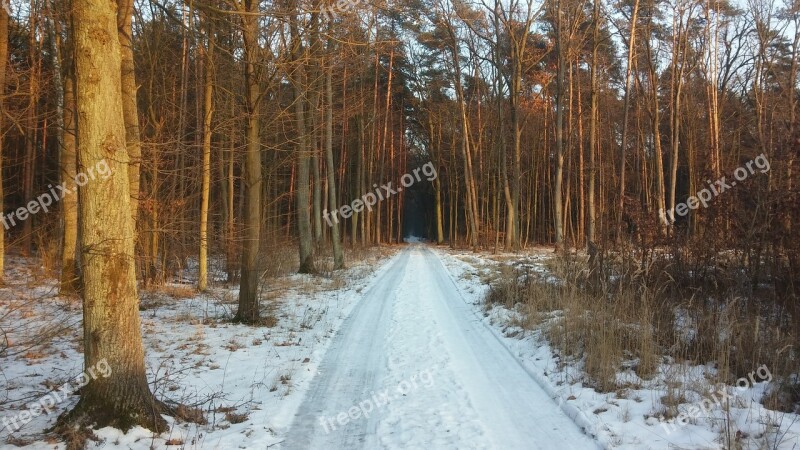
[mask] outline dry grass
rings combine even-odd
[[[627,361],[641,378],[648,378],[654,374],[658,359],[650,318],[652,308],[647,304],[651,301],[647,296],[639,297],[630,292],[623,292],[612,300],[609,294],[596,295],[581,287],[581,270],[573,259],[560,260],[552,268],[562,282],[556,283],[547,280],[538,273],[503,266],[500,276],[492,283],[486,303],[499,303],[509,308],[515,307],[524,315],[523,326],[530,329],[542,328],[547,338],[559,355],[561,363],[582,362],[591,384],[600,391],[608,393],[617,389],[616,374]]]
[[[667,360],[711,365],[717,368],[716,379],[707,381],[731,384],[765,363],[777,382],[768,401],[782,411],[797,410],[800,399],[800,388],[796,379],[789,378],[797,369],[791,365],[797,356],[797,330],[791,326],[792,321],[777,313],[775,305],[768,307],[754,300],[731,295],[731,285],[719,282],[700,290],[695,279],[690,283],[679,277],[680,273],[656,253],[647,256],[606,258],[604,266],[593,273],[584,258],[574,255],[555,257],[548,262],[547,269],[558,281],[529,269],[514,269],[503,264],[492,283],[485,302],[515,309],[523,315],[519,325],[529,329],[541,329],[556,352],[561,364],[579,364],[588,377],[587,382],[601,392],[611,392],[620,388],[616,374],[629,367],[643,380],[651,379],[657,374],[661,362]],[[685,386],[674,385],[663,402],[667,410],[685,400]],[[687,292],[681,285],[690,284],[696,288]],[[718,278],[731,281],[734,277],[729,274]]]
[[[225,419],[232,424],[236,424],[245,422],[248,418],[250,414],[244,413],[227,412],[225,415]]]

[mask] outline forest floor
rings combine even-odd
[[[756,376],[745,391],[732,390],[729,409],[711,408],[690,417],[686,425],[669,425],[658,418],[664,392],[675,380],[676,364],[663,364],[653,380],[641,380],[624,371],[617,375],[622,389],[602,394],[589,387],[580,367],[562,363],[540,331],[520,328],[517,311],[497,305],[487,308],[484,302],[489,282],[503,265],[525,264],[542,273],[552,252],[532,250],[527,256],[478,254],[413,244],[405,247],[383,247],[334,277],[286,275],[270,279],[262,295],[275,322],[272,327],[250,327],[229,323],[236,306],[236,290],[219,287],[198,295],[188,283],[176,282],[158,290],[142,292],[142,316],[149,377],[157,396],[200,407],[210,423],[203,425],[170,422],[170,431],[158,437],[141,428],[124,435],[113,428],[98,430],[90,448],[148,448],[417,449],[526,449],[545,448],[702,449],[722,448],[721,429],[736,430],[736,448],[797,448],[800,444],[800,419],[795,415],[766,411],[758,402],[770,383]],[[8,285],[0,290],[0,324],[10,345],[0,357],[0,419],[18,418],[32,404],[81,374],[80,302],[58,296],[54,279],[42,280],[41,269],[29,260],[13,259]],[[60,413],[74,406],[78,396],[70,396],[11,434],[4,422],[0,431],[0,448],[52,449],[64,446],[46,432]],[[709,367],[680,367],[681,382],[701,393],[709,386],[702,384]],[[702,402],[703,396],[686,398],[686,408]]]

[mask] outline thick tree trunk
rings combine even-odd
[[[258,257],[260,244],[262,177],[261,168],[259,107],[261,96],[257,66],[258,62],[258,18],[255,14],[258,10],[258,0],[245,0],[245,7],[248,14],[242,16],[245,59],[245,75],[247,110],[248,117],[246,135],[246,149],[243,186],[245,199],[244,216],[245,239],[243,243],[239,303],[236,319],[244,323],[258,323],[260,316],[260,307],[258,295],[259,277]]]
[[[117,30],[115,4],[106,0],[75,0],[73,7],[77,83],[78,151],[79,166],[82,170],[95,169],[102,164],[108,164],[110,176],[93,180],[80,189],[80,218],[82,278],[84,302],[84,357],[87,370],[108,367],[108,377],[97,377],[82,389],[80,400],[74,409],[62,418],[68,423],[75,422],[99,427],[112,426],[126,431],[137,425],[156,431],[166,429],[166,423],[159,413],[160,408],[149,389],[146,376],[139,316],[134,257],[134,222],[130,212],[131,199],[128,171],[129,158],[125,138],[126,133],[121,92],[120,49]]]

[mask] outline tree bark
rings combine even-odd
[[[563,188],[564,144],[564,90],[566,65],[565,44],[563,36],[563,22],[561,4],[559,3],[556,13],[557,27],[557,55],[558,59],[557,70],[556,117],[556,168],[554,190],[554,216],[555,244],[557,252],[564,250],[564,221],[562,192]]]
[[[622,225],[624,210],[624,204],[626,185],[626,162],[628,139],[628,124],[630,112],[630,106],[631,94],[630,96],[632,74],[634,59],[636,30],[636,26],[638,18],[639,0],[635,0],[631,21],[631,26],[628,45],[628,51],[625,81],[622,133],[620,151],[620,178],[616,231],[615,240],[620,241],[622,237]]]
[[[309,182],[310,170],[310,160],[306,121],[306,85],[305,74],[306,54],[299,33],[297,16],[293,15],[290,22],[292,45],[292,52],[294,65],[292,81],[294,86],[295,100],[295,115],[298,139],[297,154],[298,162],[296,198],[296,209],[299,240],[299,252],[300,262],[299,273],[315,273],[313,238],[311,224],[311,215],[309,210],[310,190]]]
[[[127,151],[130,157],[129,174],[130,190],[132,199],[131,204],[131,212],[135,221],[138,221],[138,213],[141,155],[141,145],[140,141],[137,99],[137,89],[132,41],[132,22],[133,0],[120,0],[118,3],[117,22],[119,41],[121,48],[121,74],[123,109],[125,123]]]
[[[73,7],[77,83],[78,155],[80,169],[94,168],[106,163],[111,171],[109,177],[95,179],[80,188],[80,218],[82,281],[84,300],[84,356],[86,370],[108,366],[108,376],[95,378],[81,390],[81,397],[75,408],[62,418],[68,423],[75,422],[99,427],[110,426],[126,431],[137,425],[156,431],[166,429],[166,423],[159,413],[160,408],[149,389],[146,376],[139,315],[134,256],[135,230],[130,208],[131,202],[128,168],[130,160],[126,146],[120,65],[120,44],[117,33],[115,4],[106,0],[75,0]]]
[[[207,289],[208,277],[208,216],[210,192],[212,128],[214,84],[214,65],[213,54],[215,42],[213,27],[209,23],[207,30],[207,47],[204,52],[204,85],[203,128],[202,161],[202,178],[200,224],[199,269],[198,282],[198,288],[201,292]]]
[[[591,85],[589,145],[589,157],[588,204],[587,232],[586,236],[587,246],[591,248],[594,244],[596,239],[596,185],[597,173],[596,160],[598,141],[599,95],[598,76],[599,63],[598,60],[598,51],[600,43],[600,0],[594,0],[593,11],[593,25],[591,75]]]
[[[244,323],[257,323],[260,318],[260,304],[258,296],[259,276],[258,258],[261,233],[261,205],[262,183],[260,148],[260,132],[259,109],[261,95],[257,65],[259,48],[258,39],[258,0],[245,0],[245,10],[248,14],[242,15],[244,49],[245,55],[245,76],[247,109],[246,150],[244,166],[244,231],[245,235],[242,252],[239,304],[236,319]]]
[[[326,76],[325,82],[326,102],[325,106],[326,138],[325,147],[326,167],[326,171],[328,187],[328,199],[329,211],[338,211],[338,205],[337,186],[335,180],[335,169],[333,151],[333,100],[332,77],[333,67],[330,58],[328,62],[329,67],[325,68]],[[341,243],[339,224],[338,219],[331,221],[331,235],[334,258],[334,270],[343,269],[345,264]],[[328,41],[329,49],[332,45],[332,39]]]
[[[55,24],[54,43],[54,53],[60,62],[56,72],[59,78],[57,82],[60,88],[62,98],[60,107],[61,113],[59,137],[60,151],[59,159],[60,167],[60,180],[64,183],[70,183],[77,175],[77,147],[76,132],[74,70],[74,54],[71,40],[67,41],[66,45],[61,45],[61,31],[56,18]],[[71,294],[77,292],[79,283],[76,259],[78,232],[78,199],[76,195],[66,195],[61,200],[62,223],[61,268],[59,292],[63,294]]]
[[[6,70],[8,58],[8,34],[9,16],[6,8],[0,8],[0,214],[4,213],[4,195],[2,170],[3,168],[3,138],[5,110],[5,104],[4,100],[5,96]],[[0,230],[0,286],[4,281],[4,269],[5,229]]]

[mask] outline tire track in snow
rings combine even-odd
[[[413,245],[401,252],[389,268],[372,286],[343,325],[325,356],[282,446],[286,449],[351,449],[408,448],[432,450],[445,449],[546,449],[555,448],[596,449],[599,445],[584,434],[559,408],[475,314],[474,307],[465,303],[452,279],[435,252],[422,245]],[[391,400],[371,411],[369,417],[349,420],[343,425],[336,424],[336,417],[386,389],[392,396]],[[422,371],[430,371],[433,386],[419,386],[403,395],[397,395],[397,387]],[[332,419],[336,429],[326,432],[319,420],[321,416]]]
[[[392,325],[389,335],[387,352],[389,356],[385,386],[397,386],[404,382],[411,385],[408,394],[388,405],[388,412],[377,428],[383,448],[392,449],[424,448],[445,449],[487,449],[491,446],[484,436],[486,432],[470,402],[466,391],[457,379],[452,367],[452,356],[443,350],[444,343],[442,330],[434,317],[432,304],[427,291],[429,284],[425,279],[426,265],[419,248],[411,248],[411,257],[402,286],[393,307]],[[408,382],[422,370],[430,373],[431,385],[425,385],[420,381]]]
[[[324,357],[281,447],[285,449],[336,449],[375,448],[375,431],[378,416],[374,415],[369,419],[352,420],[343,425],[336,422],[336,416],[362,401],[371,397],[386,365],[384,352],[387,327],[391,312],[391,306],[395,299],[409,259],[409,252],[401,252],[392,264],[366,292],[339,330]],[[328,421],[328,431],[324,428],[321,418],[334,420],[332,424]]]

